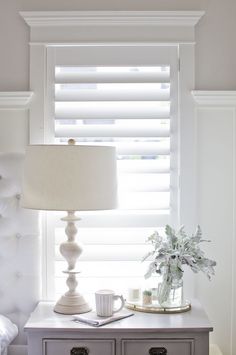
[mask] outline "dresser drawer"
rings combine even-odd
[[[43,355],[115,355],[115,340],[111,339],[81,339],[80,340],[76,339],[43,339]]]
[[[134,340],[130,339],[122,339],[122,355],[194,355],[194,339],[175,339],[167,338],[163,339],[159,338],[157,339],[138,339]]]

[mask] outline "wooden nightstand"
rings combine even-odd
[[[205,313],[198,302],[193,302],[191,311],[179,314],[150,314],[138,312],[134,312],[134,316],[115,322],[99,328],[95,328],[84,324],[76,323],[72,321],[72,316],[58,314],[53,312],[53,304],[48,302],[40,302],[32,314],[25,327],[28,338],[28,354],[31,355],[144,355],[209,355],[209,332],[213,330]]]

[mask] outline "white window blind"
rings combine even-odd
[[[67,143],[68,138],[73,137],[79,144],[114,145],[117,151],[119,207],[116,211],[78,212],[82,219],[78,224],[78,240],[84,244],[84,251],[79,260],[78,265],[82,272],[79,277],[79,285],[83,292],[91,293],[100,288],[111,288],[118,291],[142,284],[147,264],[139,262],[149,247],[144,242],[154,229],[161,228],[170,221],[170,215],[173,209],[172,203],[175,189],[174,179],[176,162],[176,151],[172,151],[174,146],[173,125],[176,103],[177,76],[169,60],[159,65],[82,65],[54,64],[52,99],[53,97],[54,143]],[[64,225],[59,219],[59,213],[48,216],[48,233],[55,235],[55,254],[54,263],[51,269],[55,274],[55,290],[56,296],[64,290],[64,281],[62,271],[67,267],[59,252],[59,243],[65,239]]]

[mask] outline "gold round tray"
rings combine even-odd
[[[154,305],[152,304],[148,305],[144,305],[140,302],[136,302],[134,303],[130,302],[126,302],[125,307],[126,305],[126,308],[136,311],[150,313],[169,314],[186,312],[190,310],[191,308],[191,304],[189,301],[185,301],[181,306],[177,307],[162,307],[159,305]]]

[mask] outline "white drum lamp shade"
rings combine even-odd
[[[116,155],[115,148],[110,146],[60,145],[33,145],[27,147],[25,161],[22,204],[26,208],[42,210],[71,211],[78,211],[99,210],[112,209],[116,207],[116,192],[117,188],[116,171]]]
[[[82,247],[76,242],[76,234],[77,230],[75,224],[80,218],[75,215],[75,211],[84,211],[114,209],[117,203],[116,152],[114,147],[108,146],[98,146],[72,145],[36,145],[28,146],[25,159],[22,199],[22,206],[26,208],[42,210],[68,211],[67,217],[61,219],[67,223],[65,231],[68,240],[60,244],[60,252],[67,262],[69,267],[63,272],[68,275],[66,283],[69,289],[58,301],[55,306],[54,310],[59,313],[67,314],[84,313],[90,311],[91,308],[82,295],[76,291],[77,283],[76,276],[79,272],[76,268],[76,263],[79,256],[82,252]]]

